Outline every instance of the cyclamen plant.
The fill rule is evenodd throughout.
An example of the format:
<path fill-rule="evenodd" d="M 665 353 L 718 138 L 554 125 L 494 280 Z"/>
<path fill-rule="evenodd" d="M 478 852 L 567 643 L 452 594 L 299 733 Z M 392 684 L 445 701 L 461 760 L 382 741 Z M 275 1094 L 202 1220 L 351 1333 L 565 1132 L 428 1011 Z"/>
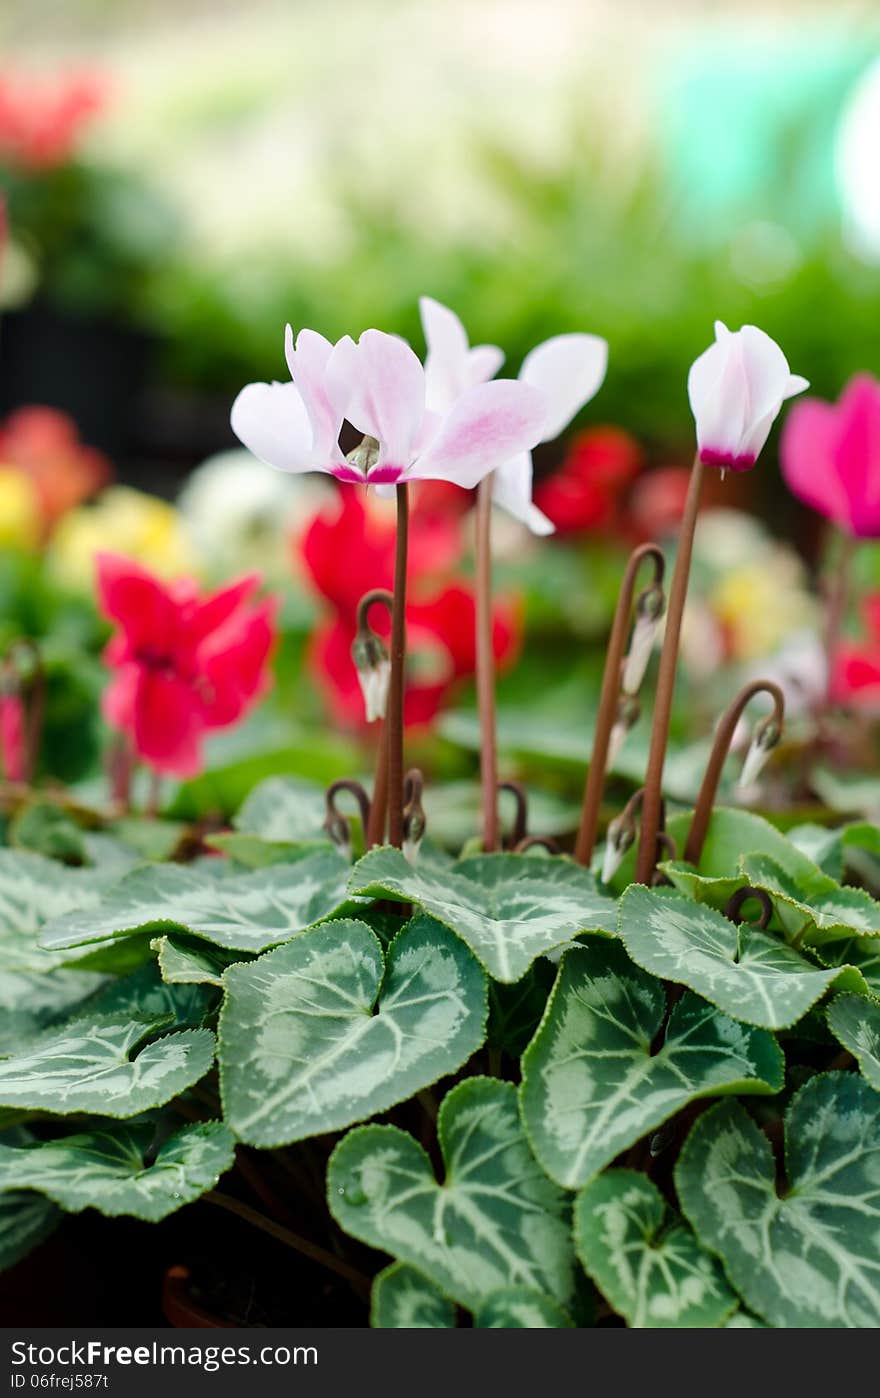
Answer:
<path fill-rule="evenodd" d="M 72 1210 L 96 1209 L 155 1222 L 202 1197 L 299 1253 L 303 1276 L 332 1275 L 378 1327 L 871 1327 L 880 1324 L 880 826 L 794 827 L 784 835 L 757 814 L 715 807 L 718 779 L 744 708 L 763 691 L 771 700 L 744 763 L 751 784 L 781 735 L 783 697 L 771 680 L 746 686 L 722 717 L 695 809 L 663 818 L 661 779 L 691 548 L 704 466 L 753 466 L 784 399 L 801 388 L 777 346 L 753 326 L 732 335 L 722 330 L 689 382 L 699 442 L 667 605 L 662 550 L 648 542 L 633 553 L 625 573 L 611 637 L 574 860 L 528 836 L 525 792 L 506 782 L 517 799 L 516 850 L 484 849 L 455 858 L 424 837 L 423 775 L 403 769 L 403 682 L 408 481 L 416 470 L 444 473 L 488 500 L 493 474 L 525 456 L 598 388 L 605 360 L 589 336 L 563 395 L 559 348 L 545 349 L 554 378 L 473 384 L 499 367 L 498 353 L 469 349 L 457 318 L 430 302 L 428 386 L 438 369 L 438 336 L 454 349 L 445 379 L 451 407 L 426 386 L 425 375 L 403 343 L 371 331 L 343 349 L 302 331 L 291 354 L 293 383 L 245 389 L 232 415 L 241 437 L 282 469 L 327 469 L 346 482 L 393 484 L 399 502 L 393 593 L 380 580 L 361 598 L 356 658 L 384 735 L 372 794 L 352 779 L 326 792 L 293 778 L 269 777 L 190 864 L 141 861 L 131 848 L 130 821 L 84 829 L 69 813 L 80 869 L 21 848 L 0 851 L 1 993 L 9 1009 L 0 1037 L 0 1264 L 10 1266 Z M 137 576 L 132 584 L 174 621 L 174 646 L 162 652 L 202 731 L 205 677 L 239 675 L 235 713 L 255 696 L 268 612 L 255 614 L 247 581 L 207 601 Z M 596 837 L 609 750 L 627 735 L 665 609 L 667 612 L 645 790 L 612 823 L 603 849 Z M 139 668 L 125 680 L 144 701 L 156 684 L 138 611 L 114 596 L 129 575 L 118 562 L 103 562 L 105 605 L 125 631 L 124 651 L 115 643 L 110 662 Z M 372 628 L 373 608 L 393 610 L 390 666 Z M 337 801 L 354 796 L 368 848 L 352 865 L 355 830 Z M 484 749 L 482 843 L 498 798 Z M 252 670 L 214 639 L 231 617 Z M 491 604 L 488 530 L 478 570 L 482 607 Z M 345 418 L 365 439 L 346 458 L 337 444 Z M 483 738 L 491 721 L 491 673 L 483 675 Z"/>

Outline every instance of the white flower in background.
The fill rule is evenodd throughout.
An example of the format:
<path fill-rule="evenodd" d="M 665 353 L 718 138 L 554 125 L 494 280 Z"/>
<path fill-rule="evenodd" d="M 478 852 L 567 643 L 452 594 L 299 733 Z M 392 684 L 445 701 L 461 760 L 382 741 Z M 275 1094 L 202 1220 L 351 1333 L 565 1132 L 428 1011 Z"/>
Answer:
<path fill-rule="evenodd" d="M 608 355 L 607 341 L 595 335 L 576 333 L 555 336 L 532 349 L 523 362 L 518 379 L 541 392 L 548 407 L 540 442 L 551 442 L 564 430 L 581 408 L 595 396 L 605 377 Z M 470 346 L 465 326 L 453 311 L 428 296 L 420 299 L 421 320 L 428 350 L 425 363 L 429 409 L 445 413 L 468 388 L 492 378 L 504 361 L 503 352 L 495 345 Z M 536 534 L 546 535 L 555 531 L 552 523 L 532 502 L 533 461 L 530 449 L 514 455 L 495 470 L 493 477 L 493 500 Z"/>
<path fill-rule="evenodd" d="M 733 333 L 720 321 L 715 322 L 716 341 L 691 366 L 688 379 L 688 396 L 695 420 L 700 458 L 704 463 L 737 472 L 749 469 L 754 465 L 785 400 L 801 392 L 810 385 L 804 377 L 792 374 L 782 350 L 766 333 L 750 324 Z"/>
<path fill-rule="evenodd" d="M 206 571 L 221 575 L 258 570 L 268 577 L 288 577 L 294 563 L 290 544 L 291 536 L 304 527 L 333 495 L 333 487 L 318 476 L 295 477 L 278 472 L 241 448 L 211 456 L 189 476 L 178 498 L 178 508 L 185 530 Z"/>

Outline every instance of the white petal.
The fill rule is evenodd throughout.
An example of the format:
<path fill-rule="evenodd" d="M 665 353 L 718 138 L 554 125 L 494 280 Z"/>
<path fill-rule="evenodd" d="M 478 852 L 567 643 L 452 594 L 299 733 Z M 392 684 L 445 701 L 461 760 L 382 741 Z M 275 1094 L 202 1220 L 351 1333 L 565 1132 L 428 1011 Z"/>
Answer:
<path fill-rule="evenodd" d="M 238 438 L 255 456 L 278 469 L 291 472 L 329 469 L 329 463 L 316 460 L 309 417 L 299 391 L 292 382 L 281 384 L 252 383 L 243 388 L 236 398 L 231 411 L 231 425 Z"/>
<path fill-rule="evenodd" d="M 629 848 L 632 843 L 632 839 L 616 838 L 609 829 L 608 839 L 605 846 L 602 867 L 600 876 L 602 883 L 609 884 L 622 863 Z"/>
<path fill-rule="evenodd" d="M 737 456 L 745 428 L 746 394 L 744 373 L 734 337 L 728 333 L 703 352 L 692 365 L 688 377 L 688 397 L 695 420 L 698 447 Z"/>
<path fill-rule="evenodd" d="M 468 355 L 466 370 L 466 387 L 474 386 L 494 378 L 504 364 L 505 358 L 504 352 L 498 347 L 493 345 L 480 345 L 471 349 Z"/>
<path fill-rule="evenodd" d="M 519 378 L 540 390 L 546 396 L 547 416 L 541 441 L 550 441 L 559 435 L 577 413 L 595 394 L 603 382 L 607 368 L 608 346 L 605 340 L 590 334 L 565 334 L 550 339 L 530 351 L 523 363 Z"/>
<path fill-rule="evenodd" d="M 632 725 L 616 720 L 612 727 L 609 736 L 606 761 L 606 772 L 611 770 L 623 746 Z"/>
<path fill-rule="evenodd" d="M 486 475 L 520 452 L 530 450 L 539 440 L 546 413 L 543 396 L 536 390 L 516 380 L 496 380 L 465 391 L 441 422 L 436 435 L 427 449 L 407 474 L 411 479 L 435 479 L 448 480 L 464 488 L 473 488 Z"/>
<path fill-rule="evenodd" d="M 331 342 L 317 332 L 307 329 L 300 330 L 294 345 L 291 326 L 287 324 L 285 332 L 285 353 L 291 376 L 300 394 L 311 425 L 315 456 L 337 461 L 341 459 L 337 444 L 344 414 L 336 409 L 328 393 L 326 378 L 328 364 L 335 349 Z"/>
<path fill-rule="evenodd" d="M 640 688 L 651 656 L 661 617 L 652 617 L 648 615 L 638 615 L 635 623 L 628 653 L 624 664 L 621 681 L 621 688 L 624 693 L 635 696 Z"/>
<path fill-rule="evenodd" d="M 468 369 L 471 352 L 468 337 L 462 322 L 452 310 L 430 297 L 422 297 L 419 302 L 420 316 L 427 349 L 424 369 L 426 381 L 426 405 L 434 412 L 443 413 L 449 410 L 457 397 L 469 384 Z"/>
<path fill-rule="evenodd" d="M 555 525 L 532 503 L 532 488 L 533 466 L 531 452 L 523 452 L 498 467 L 492 477 L 493 501 L 537 535 L 546 536 L 555 532 Z"/>
<path fill-rule="evenodd" d="M 741 788 L 748 788 L 754 784 L 767 762 L 773 750 L 773 746 L 767 746 L 753 739 L 746 756 L 737 785 Z"/>
<path fill-rule="evenodd" d="M 410 464 L 425 411 L 425 375 L 421 363 L 409 345 L 398 337 L 373 329 L 364 332 L 358 341 L 350 395 L 346 408 L 346 417 L 360 432 L 373 436 L 380 444 L 379 465 L 403 470 Z"/>

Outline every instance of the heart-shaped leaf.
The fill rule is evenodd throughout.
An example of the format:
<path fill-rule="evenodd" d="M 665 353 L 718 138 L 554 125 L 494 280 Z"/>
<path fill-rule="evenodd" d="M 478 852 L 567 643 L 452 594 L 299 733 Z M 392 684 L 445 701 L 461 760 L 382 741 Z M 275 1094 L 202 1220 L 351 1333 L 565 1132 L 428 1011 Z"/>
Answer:
<path fill-rule="evenodd" d="M 74 911 L 91 909 L 98 904 L 107 885 L 107 878 L 99 870 L 70 868 L 35 853 L 0 849 L 0 971 L 31 971 L 43 973 L 77 958 L 68 954 L 50 953 L 39 944 L 38 936 L 45 922 Z"/>
<path fill-rule="evenodd" d="M 655 1184 L 644 1175 L 628 1169 L 614 1169 L 598 1177 L 585 1187 L 576 1200 L 574 1219 L 575 1248 L 581 1263 L 611 1306 L 634 1328 L 716 1328 L 738 1303 L 715 1257 L 703 1248 L 688 1225 L 674 1215 Z"/>
<path fill-rule="evenodd" d="M 835 997 L 827 1011 L 828 1026 L 841 1044 L 854 1055 L 866 1080 L 875 1090 L 880 1091 L 880 1003 L 855 995 L 843 995 Z"/>
<path fill-rule="evenodd" d="M 771 1034 L 736 1022 L 693 995 L 685 994 L 673 1007 L 661 1046 L 651 1052 L 666 1015 L 666 996 L 661 984 L 629 961 L 620 943 L 598 939 L 567 952 L 538 1032 L 523 1057 L 520 1099 L 524 1122 L 532 1147 L 547 1173 L 561 1185 L 574 1189 L 588 1180 L 624 1150 L 694 1099 L 725 1092 L 773 1093 L 783 1087 L 783 1057 Z"/>
<path fill-rule="evenodd" d="M 512 854 L 481 855 L 463 860 L 444 872 L 409 864 L 398 850 L 383 848 L 370 851 L 355 867 L 349 886 L 351 893 L 416 903 L 463 939 L 496 981 L 517 982 L 537 956 L 572 939 L 579 933 L 592 930 L 613 932 L 616 919 L 615 903 L 598 892 L 593 874 L 566 859 L 530 859 Z"/>
<path fill-rule="evenodd" d="M 770 1029 L 790 1027 L 833 985 L 862 994 L 868 989 L 858 971 L 850 967 L 823 970 L 775 935 L 744 924 L 738 926 L 708 906 L 692 903 L 676 893 L 633 885 L 621 899 L 619 933 L 632 959 L 642 968 L 663 979 L 686 985 L 734 1018 Z"/>
<path fill-rule="evenodd" d="M 151 947 L 157 954 L 157 959 L 163 981 L 169 984 L 203 984 L 223 987 L 223 973 L 230 965 L 246 959 L 247 954 L 230 951 L 182 934 L 167 934 L 152 940 Z"/>
<path fill-rule="evenodd" d="M 424 1328 L 456 1328 L 456 1306 L 430 1280 L 408 1264 L 393 1263 L 374 1277 L 371 1293 L 370 1323 L 372 1328 L 396 1328 L 401 1329 Z"/>
<path fill-rule="evenodd" d="M 835 880 L 823 875 L 821 885 L 815 877 L 806 886 L 793 878 L 772 859 L 762 853 L 743 856 L 741 863 L 742 871 L 748 883 L 771 894 L 787 930 L 796 931 L 803 945 L 822 944 L 832 939 L 871 934 L 880 937 L 880 905 L 865 890 L 841 886 Z"/>
<path fill-rule="evenodd" d="M 427 1153 L 412 1137 L 392 1126 L 373 1124 L 354 1129 L 336 1146 L 328 1165 L 328 1203 L 337 1221 L 349 1234 L 418 1268 L 433 1280 L 442 1292 L 473 1311 L 497 1289 L 519 1284 L 550 1295 L 564 1307 L 571 1299 L 575 1283 L 568 1203 L 563 1191 L 547 1179 L 533 1157 L 520 1122 L 513 1084 L 471 1077 L 446 1095 L 438 1116 L 438 1135 L 446 1170 L 445 1183 L 438 1185 Z"/>
<path fill-rule="evenodd" d="M 491 1294 L 482 1304 L 474 1315 L 474 1327 L 513 1329 L 572 1328 L 572 1321 L 563 1309 L 549 1297 L 526 1287 L 507 1287 Z"/>
<path fill-rule="evenodd" d="M 214 1036 L 206 1029 L 184 1030 L 153 1039 L 168 1020 L 148 1021 L 96 1016 L 78 1020 L 50 1030 L 28 1044 L 20 1053 L 0 1060 L 0 1106 L 58 1114 L 89 1113 L 111 1117 L 129 1117 L 168 1101 L 204 1076 L 214 1060 Z"/>
<path fill-rule="evenodd" d="M 37 1034 L 50 1024 L 68 1017 L 103 983 L 103 977 L 77 970 L 56 969 L 48 972 L 29 971 L 0 971 L 0 1057 L 17 1051 L 25 1041 Z"/>
<path fill-rule="evenodd" d="M 239 832 L 256 836 L 267 842 L 292 843 L 328 839 L 322 828 L 326 813 L 326 801 L 325 788 L 320 784 L 291 776 L 278 776 L 265 779 L 255 786 L 234 818 L 233 824 Z"/>
<path fill-rule="evenodd" d="M 39 1192 L 69 1212 L 92 1207 L 109 1216 L 130 1215 L 154 1223 L 202 1195 L 233 1165 L 233 1137 L 222 1121 L 186 1125 L 163 1142 L 153 1156 L 155 1128 L 147 1123 L 125 1123 L 106 1129 L 14 1146 L 0 1145 L 0 1197 L 26 1179 L 29 1189 Z"/>
<path fill-rule="evenodd" d="M 312 924 L 343 907 L 355 906 L 344 890 L 350 868 L 336 851 L 328 849 L 312 853 L 293 863 L 217 878 L 205 871 L 169 865 L 140 868 L 119 882 L 98 907 L 87 915 L 73 914 L 53 920 L 44 927 L 41 941 L 49 948 L 72 947 L 140 934 L 153 934 L 178 929 L 221 947 L 255 953 L 290 939 Z"/>
<path fill-rule="evenodd" d="M 396 934 L 384 959 L 379 939 L 365 923 L 349 919 L 324 924 L 249 964 L 234 966 L 226 973 L 227 994 L 220 1020 L 220 1072 L 225 1114 L 237 1136 L 255 1146 L 278 1146 L 360 1122 L 458 1069 L 484 1041 L 487 1010 L 485 974 L 463 944 L 439 923 L 421 914 Z"/>
<path fill-rule="evenodd" d="M 58 1208 L 42 1195 L 19 1189 L 0 1195 L 0 1272 L 12 1267 L 54 1231 L 60 1218 Z"/>
<path fill-rule="evenodd" d="M 880 998 L 880 939 L 865 937 L 854 937 L 849 939 L 830 942 L 816 948 L 815 953 L 823 965 L 830 967 L 852 967 L 858 970 L 870 992 L 875 997 Z"/>
<path fill-rule="evenodd" d="M 693 1126 L 676 1166 L 675 1183 L 681 1206 L 703 1244 L 721 1257 L 728 1276 L 751 1310 L 777 1328 L 877 1327 L 880 1323 L 880 1097 L 857 1074 L 829 1073 L 812 1078 L 792 1099 L 785 1121 L 785 1185 L 777 1186 L 777 1168 L 769 1141 L 740 1103 L 730 1102 L 711 1107 Z"/>

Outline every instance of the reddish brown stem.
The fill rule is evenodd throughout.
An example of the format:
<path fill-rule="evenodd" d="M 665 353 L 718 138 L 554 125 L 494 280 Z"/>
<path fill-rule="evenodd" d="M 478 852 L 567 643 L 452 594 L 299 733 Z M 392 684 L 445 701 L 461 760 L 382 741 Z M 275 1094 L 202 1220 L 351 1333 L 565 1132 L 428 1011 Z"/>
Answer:
<path fill-rule="evenodd" d="M 388 742 L 388 719 L 381 721 L 376 752 L 375 775 L 367 825 L 365 833 L 365 846 L 368 850 L 382 843 L 384 838 L 387 812 L 389 779 Z"/>
<path fill-rule="evenodd" d="M 605 783 L 609 742 L 616 715 L 620 691 L 620 681 L 631 620 L 637 574 L 644 559 L 651 557 L 654 564 L 654 583 L 659 586 L 663 581 L 665 562 L 659 545 L 647 543 L 635 549 L 630 555 L 621 584 L 607 651 L 592 751 L 584 792 L 582 814 L 574 850 L 574 858 L 580 865 L 589 865 L 594 850 Z"/>
<path fill-rule="evenodd" d="M 403 706 L 405 677 L 406 643 L 405 625 L 409 512 L 408 487 L 404 484 L 396 486 L 397 512 L 397 528 L 390 656 L 391 668 L 386 722 L 388 733 L 388 824 L 389 842 L 400 849 L 403 840 L 404 724 Z"/>
<path fill-rule="evenodd" d="M 491 534 L 492 486 L 491 476 L 486 476 L 477 489 L 475 554 L 476 576 L 476 682 L 481 739 L 481 788 L 482 842 L 485 852 L 495 852 L 499 847 L 499 828 L 497 804 L 497 765 L 494 656 L 493 639 Z"/>
<path fill-rule="evenodd" d="M 760 693 L 767 693 L 773 700 L 773 720 L 781 731 L 784 717 L 784 696 L 778 685 L 771 681 L 757 680 L 744 686 L 725 711 L 719 723 L 699 794 L 683 855 L 684 860 L 693 864 L 698 864 L 716 799 L 721 776 L 740 718 L 751 699 Z"/>
<path fill-rule="evenodd" d="M 650 886 L 656 862 L 658 832 L 660 828 L 663 774 L 674 691 L 683 615 L 687 594 L 695 530 L 701 495 L 704 468 L 698 452 L 694 458 L 667 607 L 666 627 L 659 665 L 649 752 L 642 805 L 640 835 L 635 881 Z"/>

